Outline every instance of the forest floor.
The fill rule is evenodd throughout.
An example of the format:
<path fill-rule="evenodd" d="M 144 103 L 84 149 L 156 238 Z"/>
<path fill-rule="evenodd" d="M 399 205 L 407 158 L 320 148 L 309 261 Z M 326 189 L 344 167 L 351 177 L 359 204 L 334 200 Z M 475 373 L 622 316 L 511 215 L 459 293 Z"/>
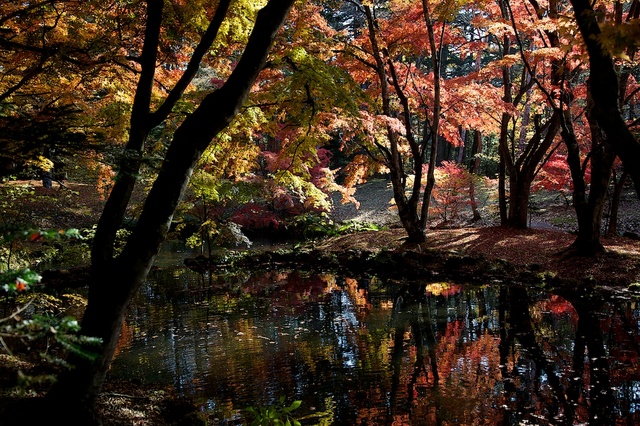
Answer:
<path fill-rule="evenodd" d="M 600 238 L 606 251 L 594 257 L 572 256 L 568 249 L 576 238 L 577 223 L 573 207 L 565 198 L 542 193 L 534 194 L 531 203 L 530 229 L 514 229 L 500 226 L 496 203 L 487 203 L 479 206 L 482 219 L 474 223 L 470 222 L 471 213 L 461 214 L 457 223 L 442 226 L 442 218 L 435 218 L 428 225 L 426 242 L 417 247 L 405 244 L 405 234 L 394 210 L 389 208 L 392 195 L 389 183 L 383 180 L 375 180 L 362 185 L 354 196 L 361 202 L 358 210 L 353 204 L 337 205 L 334 215 L 335 220 L 360 220 L 384 225 L 386 229 L 380 231 L 346 235 L 328 240 L 320 248 L 339 252 L 352 249 L 372 251 L 383 249 L 392 251 L 413 250 L 429 250 L 454 252 L 460 255 L 505 261 L 517 268 L 536 264 L 536 268 L 572 282 L 591 280 L 601 283 L 610 282 L 631 284 L 640 281 L 640 201 L 631 187 L 623 193 L 618 219 L 618 235 Z"/>
<path fill-rule="evenodd" d="M 427 231 L 427 241 L 419 246 L 406 244 L 404 230 L 399 225 L 394 211 L 388 209 L 392 194 L 385 181 L 375 180 L 361 186 L 355 196 L 361 203 L 357 210 L 353 204 L 338 205 L 333 215 L 335 221 L 356 220 L 382 225 L 384 230 L 344 235 L 314 242 L 314 248 L 329 252 L 363 251 L 372 252 L 383 250 L 398 252 L 442 251 L 462 256 L 479 257 L 507 263 L 516 268 L 530 268 L 535 264 L 535 270 L 546 271 L 556 276 L 574 281 L 595 280 L 602 283 L 610 281 L 627 286 L 640 281 L 640 241 L 634 238 L 617 236 L 602 238 L 606 251 L 595 257 L 568 257 L 566 250 L 574 240 L 575 220 L 572 208 L 563 199 L 539 196 L 534 202 L 536 209 L 531 218 L 531 229 L 515 230 L 497 226 L 495 208 L 488 203 L 482 207 L 483 220 L 474 224 L 460 222 L 458 227 L 440 227 L 436 218 Z M 105 426 L 197 424 L 195 409 L 189 402 L 175 396 L 170 389 L 146 389 L 134 383 L 108 383 L 98 406 Z M 53 189 L 44 189 L 38 181 L 23 181 L 12 184 L 30 186 L 37 196 L 22 199 L 18 208 L 21 222 L 30 222 L 43 228 L 79 228 L 90 227 L 97 222 L 103 203 L 94 187 L 66 181 L 64 188 L 55 183 Z M 640 203 L 631 189 L 624 195 L 618 228 L 632 237 L 640 233 Z M 20 365 L 13 365 L 4 354 L 0 354 L 0 386 L 4 387 L 14 379 L 10 377 Z M 26 424 L 22 422 L 11 423 L 2 415 L 3 409 L 20 402 L 21 397 L 0 392 L 0 425 Z M 29 371 L 29 366 L 22 365 L 23 371 Z M 191 415 L 192 421 L 184 422 Z"/>

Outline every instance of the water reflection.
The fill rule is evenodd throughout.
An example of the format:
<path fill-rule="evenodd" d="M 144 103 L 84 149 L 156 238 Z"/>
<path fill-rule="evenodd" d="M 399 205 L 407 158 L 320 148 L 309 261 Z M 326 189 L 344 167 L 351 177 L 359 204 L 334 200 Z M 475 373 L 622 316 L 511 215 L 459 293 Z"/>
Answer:
<path fill-rule="evenodd" d="M 636 302 L 568 292 L 554 294 L 518 287 L 452 285 L 444 283 L 409 283 L 383 282 L 375 278 L 357 280 L 347 277 L 271 271 L 255 275 L 231 276 L 200 275 L 187 269 L 158 270 L 133 303 L 111 372 L 114 377 L 139 379 L 147 383 L 169 384 L 195 399 L 228 425 L 240 421 L 239 410 L 250 405 L 268 405 L 283 395 L 289 400 L 303 399 L 299 417 L 311 416 L 302 424 L 492 425 L 545 424 L 640 424 L 640 371 L 638 367 L 640 313 Z"/>

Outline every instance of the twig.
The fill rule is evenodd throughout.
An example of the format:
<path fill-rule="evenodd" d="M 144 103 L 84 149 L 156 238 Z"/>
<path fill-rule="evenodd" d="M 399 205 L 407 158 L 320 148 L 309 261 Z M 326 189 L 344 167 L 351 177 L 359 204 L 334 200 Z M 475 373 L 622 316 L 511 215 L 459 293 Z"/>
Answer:
<path fill-rule="evenodd" d="M 14 312 L 14 313 L 7 317 L 2 319 L 0 319 L 0 323 L 7 321 L 14 318 L 29 307 L 33 302 L 33 299 L 31 299 L 27 304 L 21 307 Z"/>
<path fill-rule="evenodd" d="M 140 396 L 130 395 L 118 393 L 106 393 L 108 394 L 103 394 L 103 396 L 108 397 L 116 397 L 132 399 L 149 399 L 149 397 L 147 396 Z"/>

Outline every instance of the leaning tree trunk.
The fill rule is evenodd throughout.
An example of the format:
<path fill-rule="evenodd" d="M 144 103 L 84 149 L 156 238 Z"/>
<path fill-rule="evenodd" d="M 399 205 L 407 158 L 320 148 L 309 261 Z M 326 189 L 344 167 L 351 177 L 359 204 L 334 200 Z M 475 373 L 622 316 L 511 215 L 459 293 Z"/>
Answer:
<path fill-rule="evenodd" d="M 266 60 L 269 49 L 294 0 L 272 0 L 258 13 L 254 27 L 241 59 L 225 84 L 219 89 L 206 96 L 200 105 L 182 124 L 176 131 L 158 175 L 147 197 L 138 222 L 121 255 L 109 263 L 109 268 L 94 269 L 91 278 L 88 304 L 82 322 L 82 334 L 103 339 L 102 349 L 97 360 L 93 362 L 74 357 L 75 368 L 63 374 L 48 394 L 51 406 L 65 424 L 91 424 L 96 421 L 92 416 L 95 400 L 101 389 L 118 340 L 125 313 L 131 299 L 145 279 L 166 236 L 176 207 L 186 188 L 192 172 L 203 152 L 218 133 L 225 128 L 241 107 Z"/>

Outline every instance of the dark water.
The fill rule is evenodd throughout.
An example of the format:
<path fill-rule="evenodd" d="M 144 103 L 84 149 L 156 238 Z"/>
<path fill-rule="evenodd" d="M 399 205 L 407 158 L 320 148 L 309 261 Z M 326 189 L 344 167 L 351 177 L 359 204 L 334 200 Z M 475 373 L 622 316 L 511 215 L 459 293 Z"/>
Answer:
<path fill-rule="evenodd" d="M 296 272 L 271 272 L 231 277 L 204 276 L 183 268 L 156 271 L 132 305 L 111 373 L 111 377 L 137 379 L 150 384 L 171 385 L 220 418 L 220 424 L 241 424 L 243 407 L 271 405 L 283 395 L 288 403 L 297 399 L 304 401 L 295 416 L 305 424 L 366 425 L 481 425 L 640 424 L 640 369 L 638 365 L 640 313 L 636 299 L 598 294 L 573 293 L 553 294 L 540 289 L 526 289 L 514 286 L 384 282 L 374 278 L 358 280 L 332 275 L 309 275 Z"/>

